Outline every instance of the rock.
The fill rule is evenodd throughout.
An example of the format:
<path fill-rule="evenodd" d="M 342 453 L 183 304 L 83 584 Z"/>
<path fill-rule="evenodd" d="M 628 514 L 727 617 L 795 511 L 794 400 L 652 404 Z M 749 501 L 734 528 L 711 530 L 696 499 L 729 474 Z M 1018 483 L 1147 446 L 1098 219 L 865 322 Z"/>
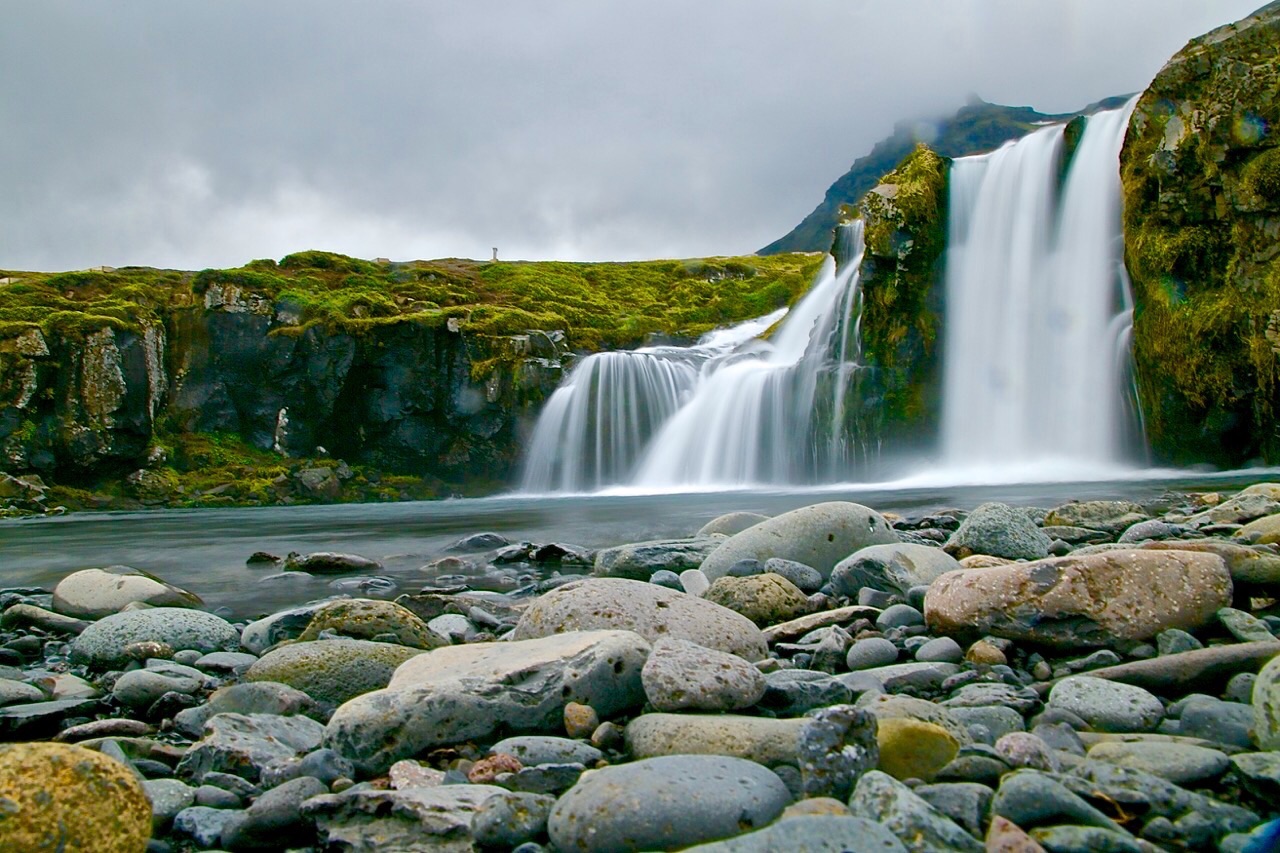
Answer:
<path fill-rule="evenodd" d="M 396 790 L 379 790 L 356 787 L 341 793 L 317 796 L 306 801 L 301 808 L 303 816 L 315 821 L 323 848 L 356 851 L 399 850 L 429 850 L 435 853 L 469 853 L 473 849 L 470 834 L 475 813 L 490 797 L 508 794 L 501 788 L 489 785 L 456 784 L 431 787 L 413 787 Z"/>
<path fill-rule="evenodd" d="M 591 767 L 604 758 L 601 751 L 592 746 L 578 741 L 560 737 L 536 735 L 523 735 L 505 739 L 493 745 L 489 750 L 490 754 L 508 754 L 517 758 L 524 766 L 534 766 L 544 764 L 561 764 L 576 763 Z"/>
<path fill-rule="evenodd" d="M 685 848 L 686 853 L 774 853 L 778 851 L 803 851 L 807 853 L 906 853 L 907 848 L 885 828 L 870 820 L 851 816 L 846 808 L 843 815 L 815 814 L 789 817 L 785 814 L 779 821 L 765 828 L 726 840 Z M 811 803 L 815 800 L 805 800 L 800 803 Z"/>
<path fill-rule="evenodd" d="M 710 582 L 706 578 L 699 569 L 689 569 L 678 574 L 683 591 L 691 595 L 698 596 L 702 596 L 710 586 Z"/>
<path fill-rule="evenodd" d="M 1031 837 L 1047 849 L 1056 853 L 1144 853 L 1148 849 L 1140 845 L 1126 833 L 1097 827 L 1077 826 L 1052 826 L 1035 828 L 1031 833 Z"/>
<path fill-rule="evenodd" d="M 773 573 L 781 576 L 792 583 L 804 593 L 815 593 L 822 587 L 824 580 L 822 574 L 812 567 L 795 561 L 777 558 L 772 558 L 764 561 L 763 568 L 766 573 Z"/>
<path fill-rule="evenodd" d="M 739 613 L 761 626 L 784 622 L 804 614 L 810 610 L 808 598 L 792 583 L 781 576 L 772 573 L 743 577 L 725 576 L 715 580 L 703 595 L 704 599 Z"/>
<path fill-rule="evenodd" d="M 938 548 L 908 543 L 870 545 L 841 560 L 833 569 L 829 578 L 836 595 L 855 597 L 863 586 L 905 596 L 913 586 L 928 585 L 944 573 L 962 568 L 955 558 Z"/>
<path fill-rule="evenodd" d="M 764 637 L 768 643 L 785 642 L 799 638 L 815 630 L 825 627 L 852 622 L 861 618 L 873 620 L 879 616 L 880 610 L 873 607 L 856 605 L 829 610 L 825 610 L 799 617 L 788 622 L 771 626 L 763 631 Z"/>
<path fill-rule="evenodd" d="M 41 690 L 30 684 L 12 679 L 2 678 L 0 682 L 0 707 L 15 704 L 42 702 L 46 696 Z"/>
<path fill-rule="evenodd" d="M 1052 707 L 1061 708 L 1076 714 L 1097 730 L 1107 732 L 1144 732 L 1153 730 L 1165 714 L 1163 706 L 1155 696 L 1140 687 L 1108 681 L 1090 676 L 1072 676 L 1058 682 L 1051 690 L 1048 703 Z"/>
<path fill-rule="evenodd" d="M 261 849 L 278 849 L 280 840 L 286 837 L 293 846 L 312 834 L 311 821 L 301 815 L 301 806 L 309 798 L 329 793 L 327 786 L 317 779 L 306 775 L 285 782 L 263 793 L 244 813 L 242 818 L 224 825 L 221 840 L 222 846 L 232 850 Z"/>
<path fill-rule="evenodd" d="M 1243 611 L 1228 607 L 1224 607 L 1218 611 L 1217 616 L 1220 623 L 1239 641 L 1243 643 L 1254 642 L 1276 642 L 1276 638 L 1264 622 L 1248 613 Z"/>
<path fill-rule="evenodd" d="M 455 551 L 472 552 L 493 550 L 511 544 L 507 538 L 495 532 L 481 532 L 463 537 L 449 546 L 448 551 Z"/>
<path fill-rule="evenodd" d="M 174 818 L 180 811 L 193 805 L 195 800 L 195 789 L 180 780 L 174 779 L 157 779 L 142 781 L 143 791 L 151 804 L 153 829 L 157 831 L 162 831 L 170 826 Z"/>
<path fill-rule="evenodd" d="M 896 719 L 909 719 L 928 723 L 943 728 L 959 744 L 968 744 L 971 740 L 965 724 L 947 708 L 930 701 L 905 695 L 869 694 L 859 699 L 858 705 L 873 713 L 881 723 Z"/>
<path fill-rule="evenodd" d="M 606 850 L 670 849 L 730 837 L 770 824 L 790 801 L 791 795 L 777 775 L 752 761 L 716 755 L 680 755 L 638 760 L 628 764 L 607 767 L 584 774 L 579 782 L 556 802 L 547 823 L 552 843 L 561 849 Z"/>
<path fill-rule="evenodd" d="M 112 696 L 124 706 L 136 709 L 147 709 L 166 693 L 173 692 L 191 696 L 201 690 L 209 679 L 198 670 L 168 662 L 155 662 L 144 669 L 126 672 L 117 679 L 112 689 Z"/>
<path fill-rule="evenodd" d="M 201 671 L 224 674 L 234 674 L 245 669 L 258 659 L 257 655 L 240 652 L 214 652 L 200 655 L 189 665 Z M 188 650 L 187 654 L 197 655 L 194 651 Z"/>
<path fill-rule="evenodd" d="M 889 718 L 879 720 L 878 733 L 879 760 L 878 769 L 902 781 L 913 778 L 929 781 L 933 779 L 937 772 L 956 757 L 959 747 L 958 741 L 940 726 L 909 718 Z"/>
<path fill-rule="evenodd" d="M 993 815 L 985 839 L 986 853 L 1044 853 L 1044 848 L 1015 824 L 1002 816 Z"/>
<path fill-rule="evenodd" d="M 1124 767 L 1131 767 L 1158 776 L 1175 784 L 1182 785 L 1215 779 L 1223 774 L 1231 766 L 1228 757 L 1220 751 L 1192 745 L 1154 741 L 1138 741 L 1134 742 L 1104 742 L 1096 744 L 1088 750 L 1089 759 L 1108 762 Z"/>
<path fill-rule="evenodd" d="M 1094 500 L 1088 501 L 1072 502 L 1052 509 L 1046 515 L 1044 525 L 1076 526 L 1100 531 L 1115 536 L 1134 524 L 1147 520 L 1148 516 L 1140 505 L 1128 501 Z"/>
<path fill-rule="evenodd" d="M 851 671 L 855 671 L 885 666 L 896 663 L 899 653 L 898 648 L 890 641 L 881 637 L 872 637 L 855 642 L 850 648 L 846 657 L 846 666 Z"/>
<path fill-rule="evenodd" d="M 1217 524 L 1244 524 L 1262 517 L 1280 512 L 1280 503 L 1271 497 L 1259 493 L 1247 494 L 1241 493 L 1235 497 L 1189 517 L 1186 523 L 1194 528 Z"/>
<path fill-rule="evenodd" d="M 4 736 L 11 740 L 36 738 L 51 735 L 63 726 L 63 722 L 69 715 L 86 713 L 98 705 L 94 699 L 66 699 L 59 700 L 8 705 L 0 709 L 0 736 Z"/>
<path fill-rule="evenodd" d="M 357 555 L 332 552 L 315 552 L 305 555 L 289 554 L 285 562 L 285 571 L 296 571 L 322 575 L 356 573 L 368 574 L 380 571 L 382 567 L 379 562 Z"/>
<path fill-rule="evenodd" d="M 1231 600 L 1232 584 L 1223 561 L 1214 555 L 1179 551 L 1123 550 L 1091 555 L 1050 558 L 1034 562 L 948 573 L 931 585 L 924 608 L 931 629 L 946 634 L 967 630 L 1058 646 L 1105 646 L 1148 639 L 1169 628 L 1191 629 L 1204 624 Z"/>
<path fill-rule="evenodd" d="M 766 658 L 767 648 L 760 630 L 746 617 L 706 600 L 638 581 L 602 578 L 571 582 L 549 592 L 532 602 L 524 612 L 513 633 L 513 639 L 526 640 L 569 631 L 615 630 L 632 631 L 652 642 L 665 636 L 688 640 L 706 647 L 735 654 L 749 661 Z"/>
<path fill-rule="evenodd" d="M 257 714 L 248 715 L 226 713 L 213 716 L 206 722 L 203 737 L 190 748 L 176 769 L 177 775 L 198 785 L 209 772 L 226 773 L 256 782 L 264 768 L 275 762 L 299 757 L 319 747 L 325 728 L 311 719 L 299 716 L 285 717 Z"/>
<path fill-rule="evenodd" d="M 155 607 L 201 607 L 204 603 L 199 597 L 142 571 L 125 566 L 113 566 L 106 569 L 88 569 L 72 573 L 61 580 L 54 588 L 52 606 L 55 611 L 69 616 L 88 619 L 98 619 L 118 612 L 128 604 L 139 602 Z"/>
<path fill-rule="evenodd" d="M 958 559 L 978 554 L 1016 560 L 1024 559 L 1033 560 L 1046 557 L 1051 543 L 1050 538 L 1038 529 L 1025 510 L 990 501 L 977 507 L 950 537 L 944 547 L 945 552 Z"/>
<path fill-rule="evenodd" d="M 26 626 L 39 628 L 56 634 L 77 635 L 83 632 L 91 623 L 87 621 L 62 615 L 31 604 L 19 603 L 9 607 L 0 614 L 0 628 L 9 629 Z"/>
<path fill-rule="evenodd" d="M 700 537 L 690 539 L 649 541 L 602 549 L 596 553 L 593 571 L 594 576 L 648 581 L 656 571 L 665 570 L 677 573 L 698 568 L 706 557 L 720 545 L 722 538 Z"/>
<path fill-rule="evenodd" d="M 320 708 L 316 701 L 303 692 L 284 684 L 263 681 L 242 683 L 219 688 L 212 693 L 203 705 L 179 712 L 174 718 L 175 726 L 179 731 L 191 737 L 199 737 L 205 722 L 214 715 L 221 713 L 288 715 L 301 714 L 323 721 Z"/>
<path fill-rule="evenodd" d="M 880 514 L 857 503 L 827 502 L 800 508 L 761 522 L 730 537 L 711 553 L 700 567 L 711 582 L 725 575 L 733 564 L 742 559 L 754 559 L 764 562 L 772 558 L 792 560 L 812 567 L 828 579 L 835 564 L 864 546 L 896 542 L 898 537 Z"/>
<path fill-rule="evenodd" d="M 386 686 L 397 666 L 424 652 L 417 648 L 354 639 L 326 639 L 281 646 L 267 653 L 247 670 L 243 677 L 249 682 L 263 681 L 281 683 L 302 691 L 316 701 L 336 705 L 355 697 Z"/>
<path fill-rule="evenodd" d="M 471 836 L 481 848 L 498 848 L 509 849 L 534 840 L 545 832 L 547 821 L 556 798 L 548 795 L 517 792 L 504 792 L 490 797 L 477 808 L 472 817 Z"/>
<path fill-rule="evenodd" d="M 649 582 L 667 588 L 684 592 L 686 591 L 679 575 L 674 572 L 666 570 L 658 570 L 650 577 Z"/>
<path fill-rule="evenodd" d="M 1180 691 L 1222 684 L 1238 673 L 1257 668 L 1280 653 L 1280 642 L 1223 645 L 1121 664 L 1090 671 L 1088 676 L 1127 683 L 1160 692 L 1176 688 Z M 1038 690 L 1048 689 L 1048 685 L 1036 685 Z"/>
<path fill-rule="evenodd" d="M 1121 544 L 1130 544 L 1175 538 L 1181 534 L 1185 528 L 1159 520 L 1148 520 L 1137 522 L 1125 529 L 1116 541 Z"/>
<path fill-rule="evenodd" d="M 753 706 L 765 693 L 765 677 L 759 670 L 738 656 L 705 648 L 684 640 L 665 638 L 656 642 L 642 670 L 642 683 L 649 702 L 659 711 L 673 711 L 686 709 L 710 711 L 729 711 Z"/>
<path fill-rule="evenodd" d="M 983 846 L 964 830 L 900 782 L 880 771 L 869 771 L 859 780 L 849 806 L 855 817 L 862 817 L 880 824 L 899 838 L 912 839 L 912 850 L 948 850 L 982 852 Z"/>
<path fill-rule="evenodd" d="M 1255 722 L 1254 709 L 1251 705 L 1224 701 L 1205 696 L 1189 701 L 1181 710 L 1178 730 L 1181 735 L 1205 740 L 1244 749 L 1254 749 L 1254 738 Z"/>
<path fill-rule="evenodd" d="M 926 623 L 923 614 L 916 608 L 908 604 L 893 604 L 886 608 L 876 619 L 876 627 L 882 631 L 894 628 L 900 628 L 922 626 Z"/>
<path fill-rule="evenodd" d="M 999 737 L 993 746 L 999 758 L 1014 769 L 1029 769 L 1047 771 L 1058 771 L 1059 763 L 1050 746 L 1036 734 L 1018 731 Z"/>
<path fill-rule="evenodd" d="M 698 530 L 697 536 L 704 537 L 717 534 L 725 536 L 731 536 L 768 519 L 768 516 L 752 512 L 739 511 L 729 513 L 719 516 L 706 524 Z"/>
<path fill-rule="evenodd" d="M 941 783 L 915 787 L 914 792 L 933 807 L 976 837 L 981 837 L 982 831 L 994 792 L 987 786 L 975 783 Z"/>
<path fill-rule="evenodd" d="M 140 782 L 129 768 L 99 753 L 78 746 L 49 743 L 0 744 L 0 796 L 4 817 L 0 822 L 0 849 L 16 851 L 92 850 L 107 853 L 136 853 L 146 847 L 152 828 L 152 809 Z"/>
<path fill-rule="evenodd" d="M 70 653 L 73 661 L 102 669 L 122 666 L 130 659 L 125 650 L 132 644 L 143 641 L 163 642 L 175 650 L 192 649 L 203 652 L 236 650 L 239 645 L 240 634 L 231 624 L 218 616 L 200 611 L 178 608 L 164 607 L 144 610 L 129 611 L 110 615 L 90 625 L 72 642 Z"/>
<path fill-rule="evenodd" d="M 1280 658 L 1274 658 L 1260 670 L 1253 690 L 1252 703 L 1254 718 L 1254 734 L 1259 748 L 1265 751 L 1280 751 Z"/>
<path fill-rule="evenodd" d="M 323 631 L 355 639 L 373 640 L 377 638 L 380 642 L 422 649 L 429 649 L 448 644 L 446 640 L 428 628 L 426 624 L 409 610 L 393 602 L 369 599 L 348 599 L 329 603 L 318 609 L 297 639 L 302 642 L 320 639 Z"/>
<path fill-rule="evenodd" d="M 949 663 L 909 662 L 862 670 L 838 678 L 857 693 L 867 691 L 869 682 L 865 679 L 872 679 L 883 692 L 896 693 L 906 690 L 918 693 L 938 690 L 945 681 L 961 671 L 961 666 Z"/>
<path fill-rule="evenodd" d="M 965 652 L 957 642 L 949 637 L 937 637 L 923 644 L 916 650 L 915 657 L 917 661 L 928 662 L 944 662 L 957 663 L 964 660 Z"/>
<path fill-rule="evenodd" d="M 989 732 L 994 742 L 1006 734 L 1024 731 L 1026 726 L 1023 715 L 1013 708 L 1001 706 L 977 706 L 975 707 L 946 707 L 945 712 L 958 723 L 966 728 L 976 725 L 981 725 Z"/>
<path fill-rule="evenodd" d="M 1249 752 L 1230 756 L 1229 762 L 1241 776 L 1247 788 L 1259 798 L 1270 801 L 1280 794 L 1280 753 L 1272 752 Z"/>
<path fill-rule="evenodd" d="M 400 667 L 386 689 L 359 696 L 338 708 L 328 725 L 324 743 L 355 763 L 360 771 L 371 774 L 383 772 L 395 761 L 418 754 L 431 747 L 487 736 L 500 727 L 512 732 L 557 731 L 562 724 L 566 703 L 584 703 L 606 716 L 643 704 L 641 669 L 650 652 L 649 643 L 628 631 L 583 631 L 524 641 L 449 646 L 425 653 Z"/>
<path fill-rule="evenodd" d="M 325 604 L 320 603 L 282 610 L 247 625 L 241 633 L 241 645 L 248 651 L 256 655 L 261 655 L 282 640 L 296 639 L 310 623 L 312 618 Z"/>
<path fill-rule="evenodd" d="M 1216 554 L 1225 561 L 1234 583 L 1245 590 L 1254 589 L 1266 590 L 1280 586 L 1280 555 L 1265 547 L 1255 547 L 1220 539 L 1203 539 L 1199 540 L 1178 540 L 1144 543 L 1141 547 L 1146 550 L 1181 550 Z"/>
<path fill-rule="evenodd" d="M 1002 816 L 1024 829 L 1048 823 L 1066 822 L 1117 830 L 1121 829 L 1112 820 L 1061 783 L 1048 775 L 1034 770 L 1018 770 L 1002 778 L 991 807 L 992 814 Z"/>
<path fill-rule="evenodd" d="M 1038 694 L 1029 688 L 1015 687 L 1009 684 L 988 682 L 978 682 L 963 685 L 941 704 L 954 709 L 990 706 L 1008 707 L 1026 716 L 1040 710 L 1040 700 Z"/>
<path fill-rule="evenodd" d="M 985 640 L 974 641 L 965 654 L 965 660 L 981 666 L 995 666 L 1007 664 L 1007 658 L 1004 652 L 996 645 Z"/>
<path fill-rule="evenodd" d="M 848 703 L 853 697 L 850 688 L 837 679 L 824 673 L 807 670 L 785 669 L 765 675 L 765 692 L 757 704 L 780 717 L 794 717 L 802 715 L 813 709 Z"/>
<path fill-rule="evenodd" d="M 565 704 L 563 715 L 563 723 L 566 734 L 571 738 L 590 738 L 593 745 L 597 745 L 596 737 L 602 725 L 598 714 L 591 706 L 573 701 Z"/>
<path fill-rule="evenodd" d="M 1159 655 L 1169 655 L 1203 648 L 1203 644 L 1188 632 L 1177 629 L 1168 629 L 1156 635 L 1156 644 Z"/>
<path fill-rule="evenodd" d="M 175 816 L 173 822 L 173 832 L 191 837 L 201 849 L 211 849 L 219 846 L 225 826 L 240 815 L 240 811 L 196 805 L 183 809 Z"/>

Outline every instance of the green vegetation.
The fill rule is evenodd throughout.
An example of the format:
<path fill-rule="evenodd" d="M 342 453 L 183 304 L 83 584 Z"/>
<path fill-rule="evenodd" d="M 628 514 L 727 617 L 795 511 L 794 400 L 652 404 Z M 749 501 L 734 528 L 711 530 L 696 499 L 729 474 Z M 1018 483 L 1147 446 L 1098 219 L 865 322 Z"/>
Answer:
<path fill-rule="evenodd" d="M 1158 459 L 1181 463 L 1209 461 L 1232 467 L 1260 457 L 1272 463 L 1280 458 L 1280 438 L 1274 418 L 1280 411 L 1280 336 L 1280 252 L 1276 251 L 1275 225 L 1280 209 L 1280 147 L 1266 129 L 1280 126 L 1280 72 L 1273 60 L 1280 43 L 1280 13 L 1270 11 L 1262 24 L 1229 27 L 1192 42 L 1166 65 L 1136 106 L 1122 158 L 1125 210 L 1126 257 L 1136 302 L 1134 351 L 1148 436 Z"/>
<path fill-rule="evenodd" d="M 141 268 L 56 274 L 0 273 L 17 280 L 0 286 L 0 338 L 36 327 L 48 334 L 69 336 L 108 326 L 122 331 L 162 322 L 168 310 L 194 305 L 198 299 L 224 300 L 264 297 L 261 309 L 270 312 L 277 304 L 289 318 L 276 333 L 298 333 L 315 324 L 354 333 L 374 325 L 409 322 L 440 326 L 453 319 L 460 330 L 484 337 L 518 334 L 528 329 L 564 329 L 573 348 L 591 350 L 637 345 L 651 332 L 694 337 L 719 325 L 761 315 L 793 301 L 807 288 L 822 259 L 807 255 L 604 263 L 527 262 L 484 263 L 457 259 L 381 264 L 310 250 L 285 257 L 278 263 L 263 259 L 235 269 L 201 271 L 195 274 Z"/>

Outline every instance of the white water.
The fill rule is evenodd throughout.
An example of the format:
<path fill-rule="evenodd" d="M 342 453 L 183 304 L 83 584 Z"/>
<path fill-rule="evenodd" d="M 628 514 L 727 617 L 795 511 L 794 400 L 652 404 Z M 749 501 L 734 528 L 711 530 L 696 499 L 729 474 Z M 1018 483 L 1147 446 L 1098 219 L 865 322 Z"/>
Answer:
<path fill-rule="evenodd" d="M 1118 466 L 1123 462 L 1131 303 L 1122 261 L 1121 202 L 1118 161 L 1132 105 L 1089 118 L 1059 198 L 1056 185 L 1063 140 L 1063 126 L 1049 126 L 990 154 L 958 159 L 952 169 L 945 328 L 942 457 L 948 468 L 1047 467 L 1075 473 Z"/>

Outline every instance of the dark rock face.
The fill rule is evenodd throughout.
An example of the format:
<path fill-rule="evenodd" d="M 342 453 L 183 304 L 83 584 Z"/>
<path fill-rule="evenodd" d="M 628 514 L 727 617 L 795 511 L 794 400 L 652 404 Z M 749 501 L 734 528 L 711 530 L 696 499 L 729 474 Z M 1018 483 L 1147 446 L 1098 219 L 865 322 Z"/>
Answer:
<path fill-rule="evenodd" d="M 1280 4 L 1272 3 L 1248 18 L 1194 39 L 1165 65 L 1136 105 L 1122 156 L 1125 208 L 1126 257 L 1135 295 L 1135 357 L 1147 430 L 1154 453 L 1160 460 L 1181 463 L 1204 460 L 1231 467 L 1260 456 L 1271 462 L 1280 457 L 1280 436 L 1274 426 L 1280 403 L 1276 364 L 1280 346 L 1280 258 L 1275 237 L 1280 229 L 1280 99 L 1280 70 L 1273 60 L 1280 45 Z"/>
<path fill-rule="evenodd" d="M 294 456 L 313 456 L 318 446 L 349 462 L 456 483 L 500 483 L 511 480 L 524 431 L 530 427 L 536 405 L 557 385 L 568 353 L 562 333 L 537 332 L 512 338 L 473 339 L 448 327 L 416 323 L 410 318 L 348 330 L 332 330 L 319 323 L 299 329 L 287 306 L 227 287 L 205 291 L 202 304 L 172 310 L 164 323 L 135 332 L 105 326 L 47 338 L 36 330 L 0 342 L 0 467 L 16 472 L 35 471 L 71 480 L 122 472 L 148 465 L 148 452 L 172 433 L 237 433 L 253 446 Z"/>

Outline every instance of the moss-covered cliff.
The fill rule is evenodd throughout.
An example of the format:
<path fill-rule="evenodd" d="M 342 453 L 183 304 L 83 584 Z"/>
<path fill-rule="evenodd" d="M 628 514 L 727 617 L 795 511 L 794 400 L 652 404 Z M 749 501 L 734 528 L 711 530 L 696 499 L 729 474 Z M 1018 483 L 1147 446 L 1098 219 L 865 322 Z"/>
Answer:
<path fill-rule="evenodd" d="M 1208 462 L 1233 466 L 1261 457 L 1272 463 L 1280 459 L 1280 437 L 1275 418 L 1280 405 L 1276 360 L 1280 351 L 1280 62 L 1280 3 L 1272 3 L 1248 18 L 1193 40 L 1167 63 L 1137 103 L 1122 156 L 1126 252 L 1136 303 L 1134 352 L 1148 436 L 1157 459 L 1177 463 Z"/>
<path fill-rule="evenodd" d="M 870 370 L 864 381 L 863 393 L 874 398 L 880 413 L 882 435 L 895 447 L 904 449 L 922 444 L 936 432 L 940 393 L 940 328 L 943 297 L 943 265 L 946 247 L 949 162 L 922 143 L 862 198 L 855 213 L 864 219 L 866 248 L 860 273 L 862 300 L 862 360 Z M 848 207 L 845 216 L 855 215 Z"/>
<path fill-rule="evenodd" d="M 716 326 L 761 315 L 794 300 L 808 285 L 822 258 L 808 255 L 619 263 L 483 263 L 453 260 L 397 264 L 372 262 L 321 252 L 305 252 L 236 269 L 194 273 L 138 268 L 61 273 L 0 272 L 0 472 L 37 475 L 68 486 L 155 503 L 264 502 L 362 497 L 413 497 L 492 490 L 510 481 L 530 422 L 576 352 L 633 346 L 655 333 L 693 337 Z M 355 469 L 323 459 L 326 454 L 346 459 Z"/>

